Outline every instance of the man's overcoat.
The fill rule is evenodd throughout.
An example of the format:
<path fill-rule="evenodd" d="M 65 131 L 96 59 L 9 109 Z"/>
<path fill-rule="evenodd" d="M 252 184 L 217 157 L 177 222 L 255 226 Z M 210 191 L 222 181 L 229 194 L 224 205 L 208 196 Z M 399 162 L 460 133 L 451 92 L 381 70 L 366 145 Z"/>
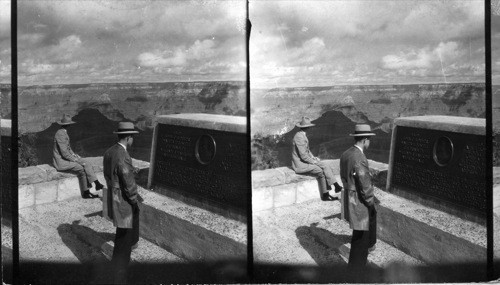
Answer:
<path fill-rule="evenodd" d="M 128 153 L 124 147 L 117 143 L 111 147 L 105 152 L 103 160 L 104 175 L 108 188 L 107 195 L 107 203 L 109 216 L 113 219 L 114 226 L 120 228 L 132 228 L 133 210 L 133 205 L 137 204 L 137 187 L 134 175 L 134 169 L 130 155 Z"/>
<path fill-rule="evenodd" d="M 356 230 L 369 231 L 369 208 L 374 207 L 374 191 L 369 170 L 368 162 L 363 152 L 355 146 L 353 146 L 343 153 L 340 160 L 340 174 L 344 189 L 342 200 L 342 205 L 345 218 L 350 224 L 351 229 Z"/>

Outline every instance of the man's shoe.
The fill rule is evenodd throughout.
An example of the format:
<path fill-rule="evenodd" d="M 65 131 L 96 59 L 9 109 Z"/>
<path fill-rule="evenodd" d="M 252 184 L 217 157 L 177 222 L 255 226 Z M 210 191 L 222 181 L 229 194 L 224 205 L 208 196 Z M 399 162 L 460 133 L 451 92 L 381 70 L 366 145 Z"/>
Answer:
<path fill-rule="evenodd" d="M 90 193 L 90 191 L 85 191 L 82 196 L 82 198 L 86 199 L 90 199 L 97 198 L 100 196 Z"/>
<path fill-rule="evenodd" d="M 335 193 L 338 193 L 342 191 L 343 187 L 338 184 L 339 183 L 334 183 L 335 191 L 334 189 Z"/>
<path fill-rule="evenodd" d="M 376 248 L 376 245 L 371 246 L 373 247 L 368 248 L 368 253 L 372 253 Z"/>
<path fill-rule="evenodd" d="M 333 201 L 339 199 L 337 198 L 332 196 L 328 193 L 323 193 L 321 199 L 321 200 L 326 201 Z"/>
<path fill-rule="evenodd" d="M 95 182 L 95 189 L 96 191 L 100 190 L 104 188 L 104 185 L 102 184 L 97 180 Z"/>

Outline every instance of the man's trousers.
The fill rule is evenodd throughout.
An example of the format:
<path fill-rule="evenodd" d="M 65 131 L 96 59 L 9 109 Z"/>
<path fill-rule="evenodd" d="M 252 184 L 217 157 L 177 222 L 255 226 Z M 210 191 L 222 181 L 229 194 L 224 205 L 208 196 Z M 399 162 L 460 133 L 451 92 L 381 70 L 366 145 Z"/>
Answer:
<path fill-rule="evenodd" d="M 351 245 L 348 264 L 349 268 L 360 268 L 365 266 L 367 262 L 368 249 L 376 244 L 376 232 L 377 226 L 376 211 L 374 207 L 370 208 L 369 227 L 368 231 L 353 230 Z"/>
<path fill-rule="evenodd" d="M 135 244 L 139 241 L 139 209 L 137 205 L 134 206 L 133 215 L 132 228 L 117 228 L 114 242 L 114 246 L 112 259 L 112 263 L 114 270 L 114 275 L 115 283 L 126 283 L 127 275 L 127 270 L 131 255 L 132 247 Z"/>
<path fill-rule="evenodd" d="M 295 172 L 298 174 L 309 174 L 314 176 L 318 179 L 319 183 L 320 192 L 325 193 L 329 191 L 329 187 L 337 181 L 333 172 L 333 170 L 328 164 L 323 161 L 320 161 L 316 164 L 311 164 L 306 168 Z"/>
<path fill-rule="evenodd" d="M 71 172 L 76 173 L 78 178 L 81 195 L 91 187 L 92 182 L 98 179 L 97 178 L 94 171 L 92 166 L 88 160 L 81 158 L 85 164 L 85 167 L 76 162 L 69 162 L 68 160 L 67 167 L 57 169 L 58 171 Z"/>

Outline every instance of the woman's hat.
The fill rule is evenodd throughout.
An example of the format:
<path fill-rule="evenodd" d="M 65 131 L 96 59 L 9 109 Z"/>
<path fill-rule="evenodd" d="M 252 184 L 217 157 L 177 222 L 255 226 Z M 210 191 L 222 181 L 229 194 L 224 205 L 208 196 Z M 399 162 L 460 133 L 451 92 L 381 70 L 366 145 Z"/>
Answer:
<path fill-rule="evenodd" d="M 371 131 L 371 127 L 369 125 L 365 124 L 359 124 L 355 125 L 355 130 L 354 134 L 350 134 L 350 136 L 375 136 L 376 134 Z"/>
<path fill-rule="evenodd" d="M 67 125 L 74 124 L 77 122 L 72 121 L 70 116 L 67 114 L 63 114 L 63 116 L 61 120 L 57 122 L 60 125 Z"/>
<path fill-rule="evenodd" d="M 132 122 L 119 122 L 117 131 L 113 132 L 115 134 L 135 134 L 139 133 L 139 132 L 135 130 L 134 125 Z"/>
<path fill-rule="evenodd" d="M 310 118 L 306 117 L 302 117 L 302 121 L 296 124 L 297 127 L 302 128 L 311 127 L 316 125 L 314 124 L 312 124 Z"/>

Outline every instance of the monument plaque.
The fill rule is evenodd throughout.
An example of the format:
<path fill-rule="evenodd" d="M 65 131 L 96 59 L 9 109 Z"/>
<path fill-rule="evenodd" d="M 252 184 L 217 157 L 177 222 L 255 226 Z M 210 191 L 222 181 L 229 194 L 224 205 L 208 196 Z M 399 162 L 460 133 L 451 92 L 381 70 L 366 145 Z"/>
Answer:
<path fill-rule="evenodd" d="M 486 216 L 486 176 L 485 119 L 442 116 L 420 116 L 395 119 L 392 138 L 391 153 L 387 185 L 388 191 L 439 209 L 461 217 L 477 221 L 483 221 Z"/>
<path fill-rule="evenodd" d="M 0 185 L 1 193 L 1 201 L 2 217 L 11 217 L 12 203 L 11 174 L 11 120 L 1 119 L 1 139 L 0 137 L 1 150 L 0 154 L 1 160 L 0 170 L 1 172 L 1 181 Z"/>
<path fill-rule="evenodd" d="M 155 192 L 168 196 L 180 197 L 187 202 L 193 202 L 210 210 L 219 210 L 224 213 L 232 213 L 239 217 L 246 217 L 247 205 L 247 199 L 249 188 L 247 167 L 248 153 L 248 144 L 246 132 L 246 118 L 230 116 L 205 114 L 180 114 L 161 116 L 157 117 L 152 150 L 150 175 L 148 183 L 150 188 Z"/>

